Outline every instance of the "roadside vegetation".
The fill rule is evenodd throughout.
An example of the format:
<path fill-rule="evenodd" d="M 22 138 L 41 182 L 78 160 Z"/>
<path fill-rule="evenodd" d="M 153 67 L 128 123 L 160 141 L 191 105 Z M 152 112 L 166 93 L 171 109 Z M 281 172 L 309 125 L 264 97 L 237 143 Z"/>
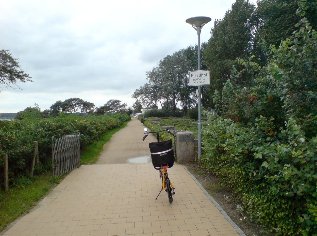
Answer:
<path fill-rule="evenodd" d="M 221 184 L 231 191 L 240 203 L 239 211 L 243 212 L 251 221 L 266 228 L 274 235 L 314 235 L 317 231 L 317 144 L 317 20 L 317 6 L 315 1 L 286 1 L 264 0 L 258 1 L 256 6 L 247 1 L 237 0 L 232 6 L 223 19 L 216 20 L 208 43 L 202 45 L 202 68 L 211 71 L 211 86 L 203 86 L 202 102 L 205 112 L 203 128 L 203 152 L 199 164 L 202 169 L 218 178 Z M 188 72 L 196 69 L 196 47 L 189 47 L 167 56 L 160 61 L 157 67 L 147 73 L 147 83 L 135 91 L 134 96 L 142 106 L 148 108 L 145 117 L 153 116 L 164 117 L 164 112 L 168 115 L 191 117 L 190 112 L 197 105 L 197 98 L 194 87 L 188 87 Z M 178 126 L 181 119 L 177 118 L 169 123 Z M 192 124 L 186 124 L 188 130 L 193 128 Z M 162 108 L 158 111 L 149 111 L 158 107 Z M 160 120 L 163 124 L 167 123 L 165 118 Z M 154 125 L 160 122 L 154 120 Z"/>
<path fill-rule="evenodd" d="M 67 134 L 80 133 L 81 141 L 81 164 L 91 164 L 96 161 L 104 143 L 110 140 L 111 136 L 120 129 L 124 127 L 131 117 L 126 114 L 118 114 L 81 116 L 72 114 L 62 114 L 56 117 L 44 118 L 40 117 L 28 116 L 21 120 L 5 121 L 0 121 L 0 172 L 1 180 L 0 201 L 0 231 L 4 229 L 8 224 L 29 210 L 58 183 L 64 177 L 53 177 L 51 173 L 51 147 L 52 137 L 60 137 Z M 2 158 L 6 153 L 9 158 L 9 189 L 6 193 L 3 189 L 3 160 Z M 34 150 L 34 141 L 38 141 L 39 145 L 39 159 L 40 163 L 36 166 L 33 177 L 30 176 L 30 168 Z"/>
<path fill-rule="evenodd" d="M 0 141 L 1 145 L 0 150 L 0 154 L 2 157 L 6 154 L 9 158 L 9 174 L 10 184 L 13 184 L 16 177 L 28 175 L 30 168 L 34 150 L 34 141 L 38 141 L 39 153 L 39 159 L 40 163 L 35 170 L 35 174 L 41 173 L 51 169 L 51 149 L 52 137 L 57 138 L 66 135 L 78 133 L 80 134 L 80 140 L 81 150 L 85 150 L 87 146 L 101 139 L 103 135 L 114 129 L 122 126 L 122 125 L 131 118 L 126 114 L 121 114 L 103 115 L 99 116 L 95 115 L 82 116 L 70 114 L 63 114 L 56 117 L 44 118 L 28 118 L 20 120 L 6 121 L 0 122 Z M 3 167 L 3 161 L 1 157 L 0 164 Z M 1 177 L 3 169 L 1 167 L 0 172 Z"/>
<path fill-rule="evenodd" d="M 209 192 L 216 198 L 229 214 L 246 233 L 261 235 L 268 235 L 272 233 L 280 235 L 305 235 L 304 229 L 308 231 L 316 226 L 316 211 L 314 207 L 314 191 L 316 184 L 314 175 L 316 174 L 315 165 L 316 150 L 314 142 L 310 143 L 302 143 L 303 136 L 292 135 L 293 132 L 299 132 L 297 125 L 291 123 L 289 128 L 283 131 L 284 135 L 280 140 L 274 142 L 265 135 L 263 136 L 263 127 L 248 128 L 237 125 L 232 121 L 218 116 L 210 115 L 203 127 L 203 154 L 201 160 L 196 163 L 188 163 L 189 170 L 195 175 Z M 190 125 L 195 121 L 191 119 L 167 117 L 163 118 L 149 117 L 144 120 L 144 124 L 151 130 L 160 130 L 164 126 L 173 126 L 178 130 L 188 130 L 197 135 L 197 127 Z M 276 233 L 276 229 L 271 226 L 276 224 L 286 228 L 281 232 Z M 295 221 L 304 216 L 308 219 L 307 229 L 304 221 Z M 165 140 L 173 138 L 168 134 L 163 134 L 161 138 Z M 303 233 L 290 233 L 300 230 L 296 227 L 304 227 Z M 305 209 L 303 203 L 309 200 L 309 207 Z M 294 193 L 298 188 L 306 193 Z M 263 155 L 272 155 L 263 160 Z M 282 144 L 284 136 L 286 140 Z M 291 133 L 293 138 L 289 139 Z M 297 169 L 302 164 L 302 168 Z"/>
<path fill-rule="evenodd" d="M 21 177 L 15 180 L 14 186 L 11 186 L 8 192 L 0 191 L 0 232 L 9 224 L 22 215 L 26 213 L 56 185 L 62 178 L 53 177 L 51 174 L 47 173 L 32 178 L 28 177 Z"/>

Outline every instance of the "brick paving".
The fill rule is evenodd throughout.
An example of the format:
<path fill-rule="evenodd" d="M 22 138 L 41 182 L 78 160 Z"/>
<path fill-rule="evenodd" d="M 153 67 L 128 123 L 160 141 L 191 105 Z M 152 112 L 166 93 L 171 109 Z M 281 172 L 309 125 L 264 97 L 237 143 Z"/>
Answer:
<path fill-rule="evenodd" d="M 145 164 L 106 164 L 84 165 L 72 172 L 56 187 L 30 212 L 17 220 L 4 231 L 0 235 L 5 236 L 71 236 L 90 235 L 99 236 L 122 235 L 185 236 L 221 235 L 225 236 L 236 235 L 244 235 L 242 231 L 228 218 L 200 185 L 184 166 L 176 164 L 169 171 L 169 175 L 176 188 L 173 204 L 169 204 L 166 192 L 162 192 L 157 201 L 155 198 L 160 189 L 160 179 L 158 173 L 149 162 Z"/>

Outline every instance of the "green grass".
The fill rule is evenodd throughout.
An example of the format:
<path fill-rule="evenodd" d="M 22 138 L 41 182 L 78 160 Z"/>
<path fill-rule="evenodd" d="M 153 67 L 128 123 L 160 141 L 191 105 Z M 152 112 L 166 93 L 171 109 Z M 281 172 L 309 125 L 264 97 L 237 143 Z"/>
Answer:
<path fill-rule="evenodd" d="M 20 216 L 28 211 L 42 198 L 46 195 L 49 190 L 59 182 L 61 178 L 52 177 L 49 173 L 44 175 L 34 177 L 31 179 L 24 177 L 20 184 L 10 188 L 8 192 L 0 192 L 0 232 L 10 223 Z"/>
<path fill-rule="evenodd" d="M 108 142 L 111 138 L 113 134 L 117 132 L 121 129 L 125 127 L 127 124 L 127 122 L 126 121 L 123 125 L 110 131 L 103 135 L 101 139 L 98 141 L 88 146 L 82 151 L 81 156 L 81 164 L 94 164 L 98 159 L 100 154 L 103 150 L 103 148 L 104 144 Z"/>

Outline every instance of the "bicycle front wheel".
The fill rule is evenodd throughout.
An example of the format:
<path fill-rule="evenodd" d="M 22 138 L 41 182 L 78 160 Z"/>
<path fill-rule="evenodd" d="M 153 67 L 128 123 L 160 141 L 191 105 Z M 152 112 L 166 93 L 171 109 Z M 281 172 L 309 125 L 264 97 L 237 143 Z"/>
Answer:
<path fill-rule="evenodd" d="M 167 177 L 166 182 L 166 190 L 168 195 L 169 201 L 169 203 L 172 203 L 173 202 L 172 189 L 171 184 L 169 179 Z"/>

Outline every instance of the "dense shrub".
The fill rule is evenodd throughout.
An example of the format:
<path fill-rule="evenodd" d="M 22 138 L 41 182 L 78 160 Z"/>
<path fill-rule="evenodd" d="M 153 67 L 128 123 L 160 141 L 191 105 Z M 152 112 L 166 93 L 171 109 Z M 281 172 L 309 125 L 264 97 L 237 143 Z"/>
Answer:
<path fill-rule="evenodd" d="M 198 108 L 193 108 L 195 109 L 189 109 L 187 113 L 187 116 L 191 119 L 197 120 L 198 118 Z"/>
<path fill-rule="evenodd" d="M 9 158 L 9 176 L 12 181 L 17 176 L 26 174 L 30 168 L 32 158 L 34 149 L 34 141 L 38 141 L 39 149 L 40 162 L 45 165 L 48 164 L 50 167 L 51 159 L 51 153 L 52 137 L 57 138 L 69 134 L 80 133 L 81 137 L 81 148 L 84 149 L 87 145 L 96 141 L 109 130 L 119 126 L 131 118 L 125 114 L 114 114 L 116 115 L 98 116 L 88 116 L 64 115 L 54 118 L 32 119 L 26 119 L 10 121 L 0 121 L 0 155 L 8 154 Z M 3 168 L 0 168 L 0 176 L 2 176 L 2 172 Z M 2 158 L 0 158 L 0 164 L 2 167 Z"/>
<path fill-rule="evenodd" d="M 213 98 L 216 112 L 219 116 L 211 118 L 204 130 L 203 143 L 203 155 L 202 162 L 206 168 L 221 177 L 223 184 L 234 191 L 236 195 L 243 203 L 244 209 L 255 221 L 268 227 L 276 234 L 283 235 L 312 235 L 317 232 L 317 220 L 316 216 L 317 202 L 317 165 L 317 150 L 316 146 L 317 136 L 317 110 L 316 106 L 317 98 L 317 34 L 304 18 L 299 22 L 297 31 L 289 38 L 283 41 L 278 48 L 272 47 L 270 58 L 267 65 L 260 69 L 256 66 L 248 69 L 248 73 L 255 70 L 253 81 L 245 87 L 239 85 L 240 78 L 238 73 L 233 73 L 231 79 L 226 81 L 221 91 L 216 91 Z"/>
<path fill-rule="evenodd" d="M 305 233 L 317 232 L 316 209 L 317 197 L 316 193 L 317 181 L 317 168 L 316 164 L 317 158 L 316 137 L 310 140 L 306 140 L 303 132 L 294 119 L 289 119 L 277 137 L 271 131 L 272 121 L 262 116 L 257 120 L 255 127 L 244 127 L 230 120 L 212 116 L 204 129 L 203 136 L 204 140 L 202 162 L 205 167 L 221 178 L 223 184 L 234 191 L 243 204 L 245 211 L 256 221 L 274 230 L 275 233 L 283 235 L 294 235 Z"/>
<path fill-rule="evenodd" d="M 175 111 L 167 110 L 157 109 L 154 109 L 147 111 L 144 113 L 144 117 L 181 117 L 183 116 L 183 112 L 178 110 L 174 112 Z"/>

